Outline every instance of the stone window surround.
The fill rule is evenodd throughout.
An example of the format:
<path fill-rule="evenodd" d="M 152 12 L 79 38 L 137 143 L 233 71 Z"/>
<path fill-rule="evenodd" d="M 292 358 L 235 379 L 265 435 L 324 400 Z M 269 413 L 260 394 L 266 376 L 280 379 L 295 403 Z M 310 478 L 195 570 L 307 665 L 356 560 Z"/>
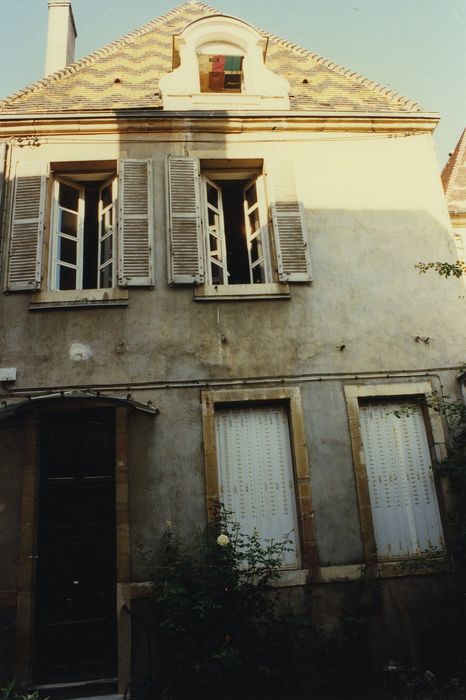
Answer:
<path fill-rule="evenodd" d="M 432 395 L 433 389 L 430 381 L 406 383 L 353 385 L 345 385 L 344 390 L 347 408 L 358 502 L 363 550 L 363 567 L 369 577 L 410 575 L 414 573 L 433 573 L 442 568 L 442 560 L 438 557 L 433 558 L 423 557 L 424 566 L 420 569 L 416 566 L 410 567 L 409 563 L 420 559 L 386 562 L 377 562 L 376 547 L 369 491 L 359 418 L 359 399 L 375 399 L 404 398 L 408 401 L 415 397 L 423 399 L 423 412 L 432 458 L 439 461 L 443 460 L 447 455 L 446 438 L 441 415 L 429 407 L 426 400 Z M 442 481 L 436 484 L 441 514 L 444 515 L 447 493 L 446 484 Z"/>
<path fill-rule="evenodd" d="M 297 516 L 299 527 L 302 569 L 283 572 L 279 585 L 301 585 L 307 581 L 308 574 L 312 576 L 317 573 L 318 560 L 311 492 L 309 464 L 305 436 L 300 388 L 257 388 L 259 389 L 205 390 L 201 392 L 204 444 L 204 459 L 208 518 L 212 513 L 212 506 L 218 501 L 219 491 L 215 423 L 215 411 L 216 407 L 238 404 L 246 406 L 261 402 L 269 404 L 278 403 L 286 405 L 288 409 L 291 447 L 293 458 L 296 496 Z"/>

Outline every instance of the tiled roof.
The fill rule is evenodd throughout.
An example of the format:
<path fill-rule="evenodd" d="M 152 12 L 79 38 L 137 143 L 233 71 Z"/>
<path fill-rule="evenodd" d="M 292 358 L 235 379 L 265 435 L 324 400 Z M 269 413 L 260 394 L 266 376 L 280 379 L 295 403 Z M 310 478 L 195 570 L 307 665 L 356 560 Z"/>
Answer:
<path fill-rule="evenodd" d="M 16 93 L 0 102 L 0 113 L 39 113 L 125 110 L 130 109 L 163 108 L 158 87 L 158 78 L 172 70 L 172 36 L 180 32 L 188 23 L 205 16 L 222 13 L 196 0 L 191 0 L 84 58 Z M 292 111 L 324 111 L 421 112 L 419 105 L 361 76 L 287 41 L 263 31 L 269 40 L 266 62 L 268 68 L 288 79 L 291 87 L 290 99 Z"/>
<path fill-rule="evenodd" d="M 448 204 L 449 210 L 453 212 L 455 211 L 466 212 L 466 129 L 465 129 L 454 151 L 451 155 L 442 173 L 442 180 Z"/>

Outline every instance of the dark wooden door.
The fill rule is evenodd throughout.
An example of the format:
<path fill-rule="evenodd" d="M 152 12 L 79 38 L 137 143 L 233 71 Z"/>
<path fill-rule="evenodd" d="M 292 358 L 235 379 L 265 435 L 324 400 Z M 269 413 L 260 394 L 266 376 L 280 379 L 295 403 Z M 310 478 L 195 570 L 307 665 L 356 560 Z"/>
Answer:
<path fill-rule="evenodd" d="M 44 413 L 42 427 L 38 535 L 38 556 L 35 610 L 34 674 L 37 681 L 60 682 L 116 677 L 116 545 L 115 516 L 115 443 L 114 412 L 110 409 Z"/>

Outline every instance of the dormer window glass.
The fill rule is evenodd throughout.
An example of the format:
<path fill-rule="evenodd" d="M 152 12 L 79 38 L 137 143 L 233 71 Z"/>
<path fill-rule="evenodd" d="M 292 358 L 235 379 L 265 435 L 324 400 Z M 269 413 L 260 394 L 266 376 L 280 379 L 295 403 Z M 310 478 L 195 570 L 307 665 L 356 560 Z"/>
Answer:
<path fill-rule="evenodd" d="M 200 85 L 201 93 L 241 93 L 243 81 L 243 57 L 238 55 L 208 54 L 198 54 Z"/>

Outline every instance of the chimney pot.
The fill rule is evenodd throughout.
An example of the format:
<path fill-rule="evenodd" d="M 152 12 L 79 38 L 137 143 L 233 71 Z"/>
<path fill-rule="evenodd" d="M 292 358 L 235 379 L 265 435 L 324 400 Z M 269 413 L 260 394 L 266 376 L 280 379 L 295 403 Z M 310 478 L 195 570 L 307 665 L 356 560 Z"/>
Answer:
<path fill-rule="evenodd" d="M 71 0 L 49 0 L 48 5 L 49 10 L 45 73 L 47 75 L 60 70 L 75 60 L 75 43 L 77 35 L 71 4 Z"/>

